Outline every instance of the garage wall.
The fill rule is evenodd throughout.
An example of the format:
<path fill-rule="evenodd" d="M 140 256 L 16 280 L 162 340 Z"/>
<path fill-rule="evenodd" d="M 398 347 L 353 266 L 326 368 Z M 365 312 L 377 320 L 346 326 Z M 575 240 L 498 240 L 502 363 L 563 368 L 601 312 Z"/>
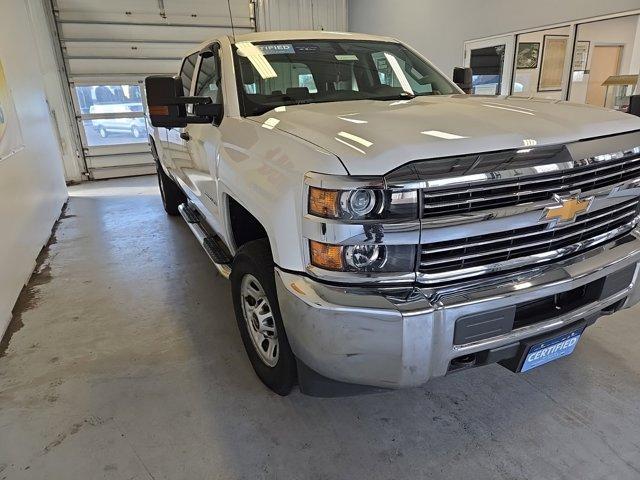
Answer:
<path fill-rule="evenodd" d="M 640 0 L 538 0 L 534 2 L 522 0 L 454 0 L 447 2 L 431 0 L 404 0 L 400 2 L 391 2 L 387 0 L 349 0 L 349 31 L 386 35 L 396 37 L 412 45 L 450 76 L 454 67 L 463 64 L 463 41 L 568 21 L 631 10 L 640 8 Z"/>
<path fill-rule="evenodd" d="M 49 35 L 45 30 L 35 28 L 33 19 L 44 20 L 41 2 L 25 0 L 0 0 L 0 58 L 16 111 L 22 139 L 22 146 L 13 154 L 0 161 L 0 319 L 0 336 L 5 330 L 11 318 L 11 310 L 23 286 L 27 281 L 34 267 L 37 255 L 50 236 L 52 226 L 60 214 L 60 210 L 67 197 L 63 170 L 60 144 L 46 100 L 44 78 L 52 74 L 50 67 L 42 62 L 35 35 Z"/>
<path fill-rule="evenodd" d="M 257 26 L 259 31 L 290 30 L 315 30 L 346 31 L 348 27 L 347 22 L 347 0 L 257 0 L 256 7 Z"/>

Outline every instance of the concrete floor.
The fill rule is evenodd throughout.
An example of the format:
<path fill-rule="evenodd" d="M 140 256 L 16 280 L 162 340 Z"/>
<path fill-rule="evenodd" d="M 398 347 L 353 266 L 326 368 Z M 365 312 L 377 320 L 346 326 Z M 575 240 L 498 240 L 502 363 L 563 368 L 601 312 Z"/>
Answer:
<path fill-rule="evenodd" d="M 640 309 L 634 309 L 602 320 L 588 331 L 573 356 L 524 375 L 515 375 L 496 365 L 441 378 L 421 388 L 342 399 L 315 399 L 296 392 L 284 399 L 271 393 L 259 383 L 245 357 L 233 315 L 228 282 L 218 276 L 182 221 L 163 214 L 154 177 L 92 183 L 72 188 L 68 209 L 17 307 L 5 356 L 0 359 L 0 479 L 372 479 L 602 479 L 640 479 Z"/>

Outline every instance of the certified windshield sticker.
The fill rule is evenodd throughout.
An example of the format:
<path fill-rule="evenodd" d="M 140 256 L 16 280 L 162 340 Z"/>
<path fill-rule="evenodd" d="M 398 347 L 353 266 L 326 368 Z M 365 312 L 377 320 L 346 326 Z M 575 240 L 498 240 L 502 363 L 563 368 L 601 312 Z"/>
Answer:
<path fill-rule="evenodd" d="M 341 54 L 343 55 L 335 55 L 335 58 L 339 61 L 358 61 L 358 57 L 355 55 L 345 54 Z"/>
<path fill-rule="evenodd" d="M 257 46 L 263 55 L 291 54 L 295 54 L 294 48 L 292 44 L 265 44 L 261 45 L 257 45 Z"/>

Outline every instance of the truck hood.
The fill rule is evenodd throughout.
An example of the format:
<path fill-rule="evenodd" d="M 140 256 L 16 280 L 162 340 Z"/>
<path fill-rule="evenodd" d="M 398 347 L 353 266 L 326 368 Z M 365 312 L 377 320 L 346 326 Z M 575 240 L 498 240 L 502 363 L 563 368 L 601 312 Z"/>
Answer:
<path fill-rule="evenodd" d="M 336 155 L 351 175 L 381 175 L 413 160 L 448 157 L 476 153 L 563 143 L 636 130 L 640 130 L 640 118 L 606 109 L 550 100 L 507 97 L 454 95 L 443 96 L 417 97 L 409 100 L 381 101 L 368 100 L 311 104 L 280 107 L 261 116 L 251 118 L 266 128 L 279 130 L 300 137 Z"/>

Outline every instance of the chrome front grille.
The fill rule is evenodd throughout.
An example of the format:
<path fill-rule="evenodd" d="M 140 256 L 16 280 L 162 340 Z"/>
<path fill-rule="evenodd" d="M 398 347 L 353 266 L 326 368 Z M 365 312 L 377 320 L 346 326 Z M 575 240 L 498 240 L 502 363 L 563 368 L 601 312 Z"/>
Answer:
<path fill-rule="evenodd" d="M 549 224 L 538 224 L 506 231 L 439 242 L 422 244 L 419 271 L 437 281 L 439 277 L 446 278 L 453 272 L 459 277 L 467 274 L 490 273 L 494 271 L 502 271 L 520 267 L 525 264 L 539 263 L 552 260 L 586 248 L 593 247 L 630 230 L 638 220 L 640 202 L 638 197 L 579 216 L 573 224 L 558 224 L 555 228 L 549 229 Z"/>
<path fill-rule="evenodd" d="M 388 188 L 419 190 L 420 206 L 420 234 L 416 278 L 419 283 L 429 287 L 473 280 L 500 274 L 515 274 L 567 258 L 632 234 L 640 237 L 640 130 L 567 143 L 412 161 L 387 173 L 384 181 Z M 589 205 L 583 213 L 571 202 Z M 577 217 L 570 216 L 575 206 Z"/>
<path fill-rule="evenodd" d="M 557 165 L 541 165 L 534 168 L 540 172 L 535 175 L 529 175 L 512 178 L 500 179 L 500 174 L 485 175 L 486 179 L 475 183 L 460 184 L 454 188 L 427 188 L 422 191 L 423 201 L 423 218 L 432 218 L 500 208 L 551 199 L 554 194 L 563 194 L 575 191 L 590 191 L 640 177 L 640 148 L 636 147 L 630 150 L 583 159 L 570 169 L 558 171 Z"/>

